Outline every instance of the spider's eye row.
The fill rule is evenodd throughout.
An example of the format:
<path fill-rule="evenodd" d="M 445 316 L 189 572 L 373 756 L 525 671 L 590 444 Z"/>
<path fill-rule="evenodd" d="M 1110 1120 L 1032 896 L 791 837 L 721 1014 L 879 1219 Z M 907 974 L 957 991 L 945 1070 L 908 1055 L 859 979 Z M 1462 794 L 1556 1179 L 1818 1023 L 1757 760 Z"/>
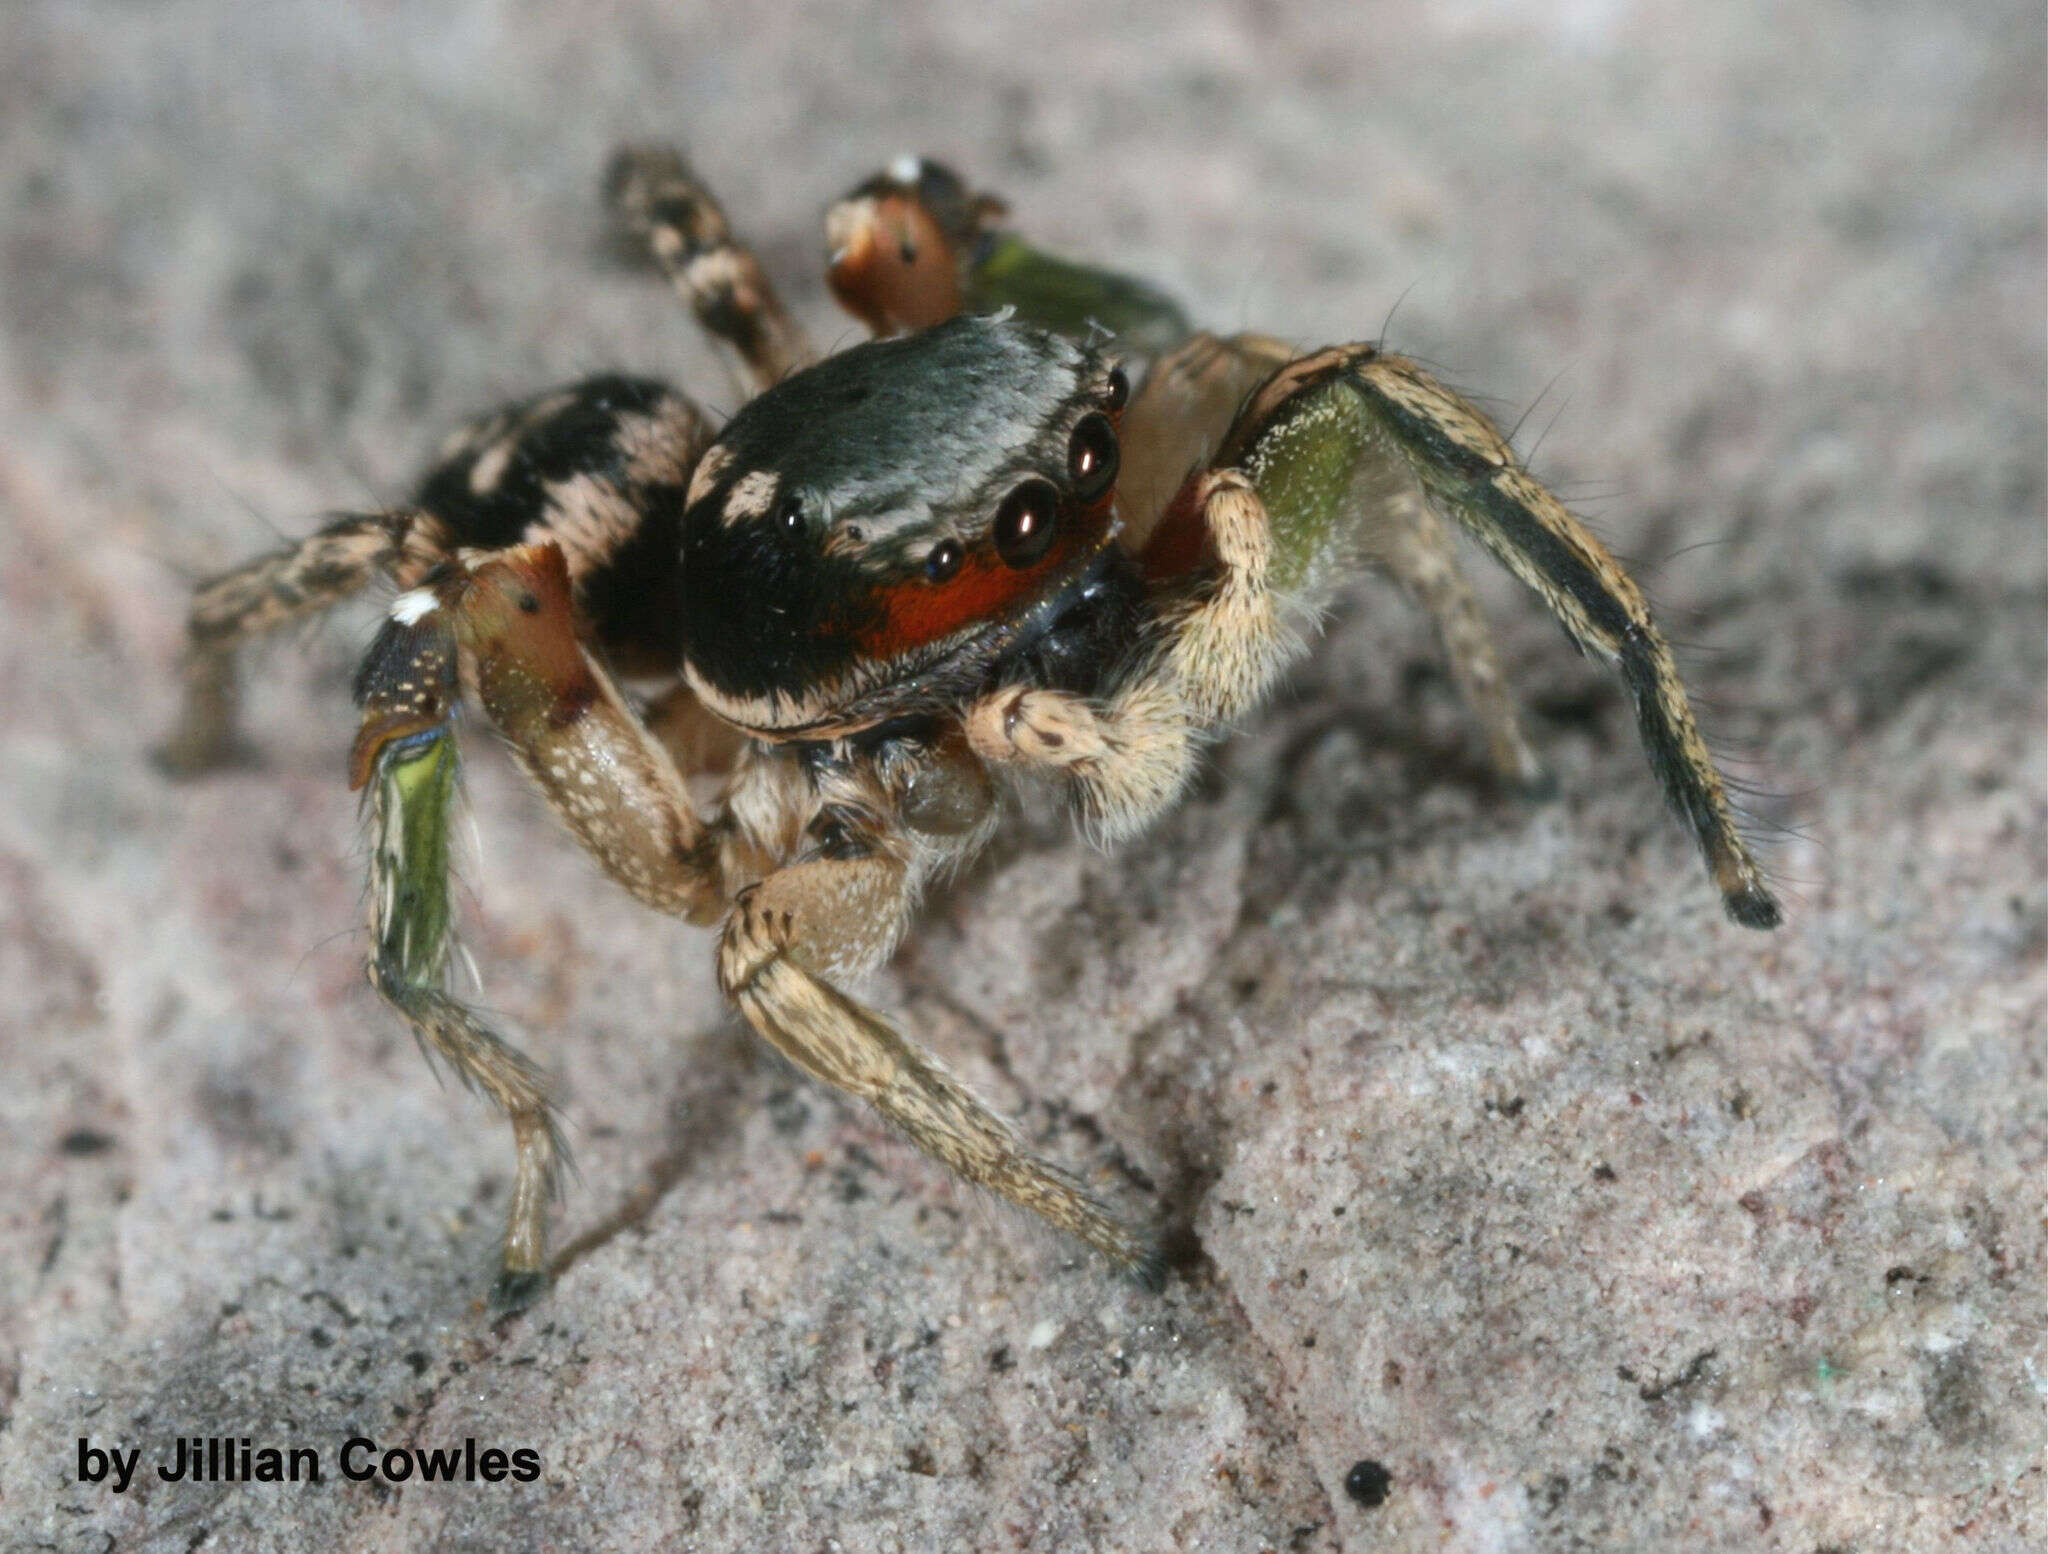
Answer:
<path fill-rule="evenodd" d="M 1119 450 L 1115 432 L 1106 415 L 1091 412 L 1080 420 L 1075 427 L 1069 446 L 1069 474 L 1081 499 L 1090 503 L 1101 496 L 1114 481 L 1119 467 Z"/>
<path fill-rule="evenodd" d="M 928 552 L 925 563 L 925 570 L 928 581 L 936 584 L 947 582 L 958 572 L 964 558 L 964 551 L 959 542 L 949 538 L 940 541 Z"/>
<path fill-rule="evenodd" d="M 993 523 L 993 536 L 999 557 L 1010 567 L 1020 569 L 1034 565 L 1044 557 L 1052 545 L 1057 522 L 1059 495 L 1051 481 L 1033 477 L 1014 488 L 1002 501 Z"/>
<path fill-rule="evenodd" d="M 1105 402 L 1106 409 L 1113 414 L 1122 411 L 1129 402 L 1130 386 L 1128 377 L 1121 365 L 1113 365 L 1108 375 Z"/>

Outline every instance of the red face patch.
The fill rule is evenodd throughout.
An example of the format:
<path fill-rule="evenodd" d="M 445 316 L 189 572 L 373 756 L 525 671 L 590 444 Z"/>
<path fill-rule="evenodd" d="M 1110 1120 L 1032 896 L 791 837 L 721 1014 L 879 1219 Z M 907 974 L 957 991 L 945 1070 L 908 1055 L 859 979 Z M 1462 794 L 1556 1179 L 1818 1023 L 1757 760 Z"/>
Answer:
<path fill-rule="evenodd" d="M 877 589 L 872 598 L 876 622 L 855 636 L 856 647 L 865 658 L 886 660 L 942 640 L 973 625 L 1002 620 L 1021 611 L 1052 582 L 1066 576 L 1076 562 L 1099 549 L 1108 536 L 1113 510 L 1113 493 L 1107 492 L 1086 508 L 1063 508 L 1054 540 L 1044 556 L 1030 567 L 1014 568 L 1000 560 L 992 540 L 986 538 L 966 553 L 952 578 L 940 584 L 921 578 Z"/>

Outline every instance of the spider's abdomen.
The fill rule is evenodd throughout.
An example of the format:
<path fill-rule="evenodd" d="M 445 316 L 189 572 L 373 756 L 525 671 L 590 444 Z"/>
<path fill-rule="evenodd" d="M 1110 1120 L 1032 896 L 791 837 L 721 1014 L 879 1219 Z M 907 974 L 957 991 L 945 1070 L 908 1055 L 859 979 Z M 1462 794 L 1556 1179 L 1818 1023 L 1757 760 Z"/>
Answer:
<path fill-rule="evenodd" d="M 502 408 L 451 437 L 417 491 L 416 504 L 446 525 L 456 546 L 491 549 L 552 539 L 562 547 L 581 609 L 610 655 L 634 672 L 673 673 L 680 659 L 681 604 L 677 566 L 686 483 L 711 433 L 704 417 L 687 398 L 658 380 L 607 373 Z"/>

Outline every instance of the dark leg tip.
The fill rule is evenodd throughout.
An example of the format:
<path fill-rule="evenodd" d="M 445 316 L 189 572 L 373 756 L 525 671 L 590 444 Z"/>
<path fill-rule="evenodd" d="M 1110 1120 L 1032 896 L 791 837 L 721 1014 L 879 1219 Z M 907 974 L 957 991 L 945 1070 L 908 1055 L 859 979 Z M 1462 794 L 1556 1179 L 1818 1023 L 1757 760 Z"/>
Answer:
<path fill-rule="evenodd" d="M 491 1300 L 494 1315 L 500 1317 L 512 1315 L 524 1310 L 536 1302 L 546 1293 L 549 1281 L 545 1271 L 515 1271 L 507 1268 L 501 1272 L 494 1283 Z"/>
<path fill-rule="evenodd" d="M 1165 1247 L 1155 1246 L 1129 1266 L 1132 1280 L 1148 1293 L 1155 1295 L 1163 1293 L 1167 1280 L 1170 1263 Z"/>
<path fill-rule="evenodd" d="M 1728 895 L 1725 899 L 1726 914 L 1738 925 L 1757 930 L 1770 930 L 1779 927 L 1783 920 L 1782 910 L 1776 899 L 1766 890 L 1758 885 Z"/>

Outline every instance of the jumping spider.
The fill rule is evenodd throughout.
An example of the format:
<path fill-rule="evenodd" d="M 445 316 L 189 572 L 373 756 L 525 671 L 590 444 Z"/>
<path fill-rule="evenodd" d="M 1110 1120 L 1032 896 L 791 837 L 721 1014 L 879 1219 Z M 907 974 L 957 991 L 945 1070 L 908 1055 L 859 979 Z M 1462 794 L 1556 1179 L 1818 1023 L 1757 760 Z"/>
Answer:
<path fill-rule="evenodd" d="M 718 928 L 718 980 L 753 1029 L 807 1074 L 867 1100 L 911 1142 L 953 1170 L 1074 1234 L 1149 1282 L 1161 1276 L 1153 1242 L 1043 1160 L 940 1065 L 839 986 L 890 956 L 929 881 L 990 840 L 1003 778 L 1051 773 L 1098 843 L 1131 836 L 1177 800 L 1204 744 L 1268 692 L 1334 589 L 1360 565 L 1386 571 L 1427 609 L 1506 782 L 1541 780 L 1451 538 L 1458 525 L 1540 595 L 1579 647 L 1616 665 L 1631 695 L 1654 774 L 1694 834 L 1734 921 L 1769 929 L 1781 914 L 1738 830 L 1673 663 L 1637 589 L 1601 545 L 1526 470 L 1488 418 L 1410 361 L 1363 343 L 1300 354 L 1270 338 L 1192 333 L 1173 303 L 1143 283 L 1042 255 L 1002 225 L 1003 207 L 933 162 L 906 159 L 856 189 L 827 214 L 831 290 L 880 338 L 820 361 L 714 199 L 674 151 L 637 147 L 616 156 L 605 189 L 619 233 L 661 267 L 756 391 L 721 431 L 682 393 L 645 377 L 596 376 L 488 415 L 450 440 L 406 507 L 336 516 L 311 537 L 201 586 L 191 607 L 183 720 L 162 754 L 181 772 L 215 765 L 235 750 L 233 653 L 243 643 L 388 578 L 400 591 L 361 667 L 351 785 L 369 791 L 371 983 L 437 1056 L 510 1116 L 518 1159 L 497 1295 L 517 1306 L 544 1286 L 546 1210 L 564 1152 L 544 1075 L 450 993 L 449 841 L 457 706 L 477 702 L 556 814 L 612 878 L 651 908 Z M 685 777 L 722 778 L 716 804 L 693 803 Z M 1137 384 L 1109 352 L 1151 364 Z"/>

